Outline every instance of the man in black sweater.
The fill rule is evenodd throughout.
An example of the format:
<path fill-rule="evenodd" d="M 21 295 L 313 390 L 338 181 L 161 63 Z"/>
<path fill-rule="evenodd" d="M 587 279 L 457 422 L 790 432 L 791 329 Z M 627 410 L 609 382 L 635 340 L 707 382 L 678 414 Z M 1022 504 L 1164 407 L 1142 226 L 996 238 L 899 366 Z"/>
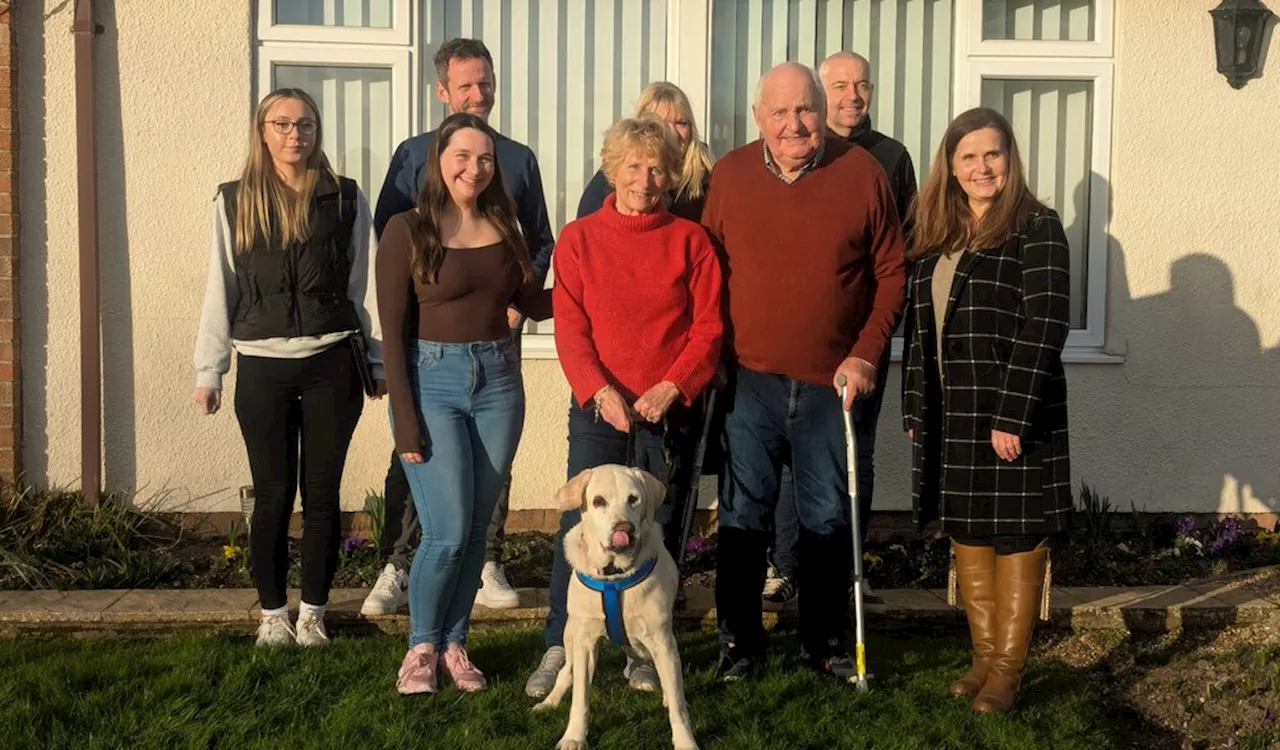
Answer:
<path fill-rule="evenodd" d="M 916 175 L 910 154 L 902 143 L 873 129 L 871 125 L 870 110 L 874 88 L 869 60 L 853 52 L 839 51 L 824 59 L 818 70 L 826 95 L 826 119 L 827 137 L 845 140 L 866 149 L 880 164 L 886 173 L 909 247 L 911 223 L 909 209 L 917 191 Z M 799 528 L 790 469 L 784 466 L 776 515 L 771 567 L 763 592 L 764 603 L 770 608 L 781 607 L 797 595 L 796 575 Z M 862 537 L 867 536 L 874 483 L 874 454 L 877 423 L 886 385 L 890 346 L 886 350 L 877 368 L 878 387 L 871 395 L 858 401 L 854 409 L 858 446 L 858 491 Z M 863 582 L 866 602 L 873 605 L 882 603 Z"/>

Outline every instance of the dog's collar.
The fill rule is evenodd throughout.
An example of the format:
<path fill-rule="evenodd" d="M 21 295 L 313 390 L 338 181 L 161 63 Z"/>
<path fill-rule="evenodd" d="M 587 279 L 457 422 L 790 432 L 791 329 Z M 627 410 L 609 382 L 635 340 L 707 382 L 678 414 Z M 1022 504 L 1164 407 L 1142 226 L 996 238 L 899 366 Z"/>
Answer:
<path fill-rule="evenodd" d="M 654 570 L 659 559 L 655 556 L 637 568 L 631 575 L 617 579 L 600 579 L 594 578 L 580 571 L 576 571 L 577 579 L 590 589 L 601 593 L 603 602 L 607 630 L 610 640 L 619 645 L 625 646 L 629 645 L 622 619 L 622 611 L 621 592 L 634 586 L 645 580 Z"/>

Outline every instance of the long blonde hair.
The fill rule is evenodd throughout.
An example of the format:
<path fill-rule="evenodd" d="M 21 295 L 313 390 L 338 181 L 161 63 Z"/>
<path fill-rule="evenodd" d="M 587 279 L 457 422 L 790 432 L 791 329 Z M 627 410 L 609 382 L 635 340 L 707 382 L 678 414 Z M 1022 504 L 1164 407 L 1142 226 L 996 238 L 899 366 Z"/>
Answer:
<path fill-rule="evenodd" d="M 690 103 L 684 92 L 672 83 L 662 81 L 652 83 L 644 89 L 637 101 L 636 113 L 653 112 L 664 106 L 674 111 L 682 113 L 690 128 L 690 140 L 683 150 L 683 160 L 679 177 L 674 183 L 673 189 L 677 199 L 684 198 L 697 200 L 703 197 L 705 186 L 715 162 L 707 146 L 701 141 Z"/>
<path fill-rule="evenodd" d="M 270 241 L 278 240 L 282 247 L 306 241 L 310 236 L 309 219 L 310 206 L 316 185 L 323 173 L 336 182 L 336 176 L 322 150 L 323 130 L 316 101 L 304 91 L 296 88 L 279 88 L 266 95 L 257 107 L 251 126 L 248 151 L 236 193 L 234 239 L 237 253 L 251 250 L 258 234 Z M 266 116 L 279 101 L 295 98 L 307 106 L 317 123 L 313 148 L 307 160 L 307 171 L 301 191 L 295 192 L 288 187 L 275 168 L 265 141 Z"/>
<path fill-rule="evenodd" d="M 947 255 L 969 248 L 987 248 L 999 246 L 1018 230 L 1029 215 L 1044 208 L 1027 185 L 1020 154 L 1012 128 L 1007 119 L 995 110 L 979 107 L 963 112 L 951 122 L 942 139 L 928 176 L 911 210 L 915 220 L 911 247 L 907 254 L 910 260 L 937 252 Z M 995 129 L 1000 135 L 1008 158 L 1005 185 L 992 206 L 980 220 L 975 221 L 966 195 L 952 174 L 951 163 L 959 143 L 966 135 L 987 128 Z"/>

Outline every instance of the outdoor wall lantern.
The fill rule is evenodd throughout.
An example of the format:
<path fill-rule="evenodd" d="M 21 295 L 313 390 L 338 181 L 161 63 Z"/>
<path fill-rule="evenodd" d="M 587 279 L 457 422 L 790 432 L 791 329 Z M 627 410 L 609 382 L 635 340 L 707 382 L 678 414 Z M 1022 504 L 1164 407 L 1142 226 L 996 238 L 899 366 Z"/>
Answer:
<path fill-rule="evenodd" d="M 1213 18 L 1218 72 L 1224 75 L 1231 86 L 1236 89 L 1241 89 L 1249 79 L 1258 75 L 1265 31 L 1273 13 L 1258 0 L 1223 0 L 1218 6 L 1209 12 Z"/>

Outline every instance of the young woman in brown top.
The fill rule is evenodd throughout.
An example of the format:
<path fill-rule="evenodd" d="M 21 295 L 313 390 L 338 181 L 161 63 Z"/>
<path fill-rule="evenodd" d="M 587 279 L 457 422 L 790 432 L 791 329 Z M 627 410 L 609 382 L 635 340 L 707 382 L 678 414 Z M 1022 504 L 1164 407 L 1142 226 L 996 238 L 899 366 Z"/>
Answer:
<path fill-rule="evenodd" d="M 535 320 L 550 317 L 550 293 L 534 282 L 527 245 L 519 229 L 512 200 L 505 191 L 495 156 L 496 135 L 480 117 L 460 112 L 443 121 L 429 153 L 426 178 L 414 209 L 394 216 L 383 231 L 376 266 L 378 306 L 383 325 L 393 435 L 422 524 L 422 538 L 410 572 L 409 593 L 411 624 L 410 648 L 398 673 L 397 688 L 403 695 L 438 691 L 437 668 L 464 692 L 484 689 L 485 676 L 470 662 L 464 644 L 483 563 L 485 531 L 516 452 L 524 417 L 524 392 L 516 349 L 505 316 L 510 303 Z"/>

